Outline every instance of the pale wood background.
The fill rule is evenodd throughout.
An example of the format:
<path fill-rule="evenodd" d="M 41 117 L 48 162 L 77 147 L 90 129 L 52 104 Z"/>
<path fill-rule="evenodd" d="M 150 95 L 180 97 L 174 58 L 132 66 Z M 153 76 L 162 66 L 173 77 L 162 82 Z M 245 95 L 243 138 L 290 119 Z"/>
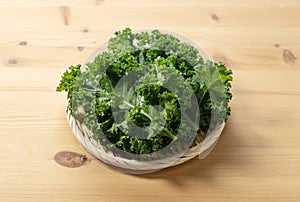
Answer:
<path fill-rule="evenodd" d="M 0 201 L 173 201 L 300 201 L 300 51 L 300 0 L 205 0 L 63 0 L 12 0 L 8 1 L 0 0 Z M 204 160 L 195 159 L 179 166 L 143 176 L 135 176 L 119 173 L 109 169 L 91 157 L 73 137 L 64 114 L 65 94 L 56 93 L 55 89 L 61 74 L 69 65 L 80 63 L 100 44 L 106 40 L 115 31 L 126 27 L 136 28 L 159 28 L 178 32 L 191 38 L 206 50 L 216 60 L 224 61 L 234 72 L 232 115 L 215 150 Z M 53 159 L 56 153 L 65 150 L 88 155 L 88 163 L 78 168 L 68 168 L 58 165 Z"/>

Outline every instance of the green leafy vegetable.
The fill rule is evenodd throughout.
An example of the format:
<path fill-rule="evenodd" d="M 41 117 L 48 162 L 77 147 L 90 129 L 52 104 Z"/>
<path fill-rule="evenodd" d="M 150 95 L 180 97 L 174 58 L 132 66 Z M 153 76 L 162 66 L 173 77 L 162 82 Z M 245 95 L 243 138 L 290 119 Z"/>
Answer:
<path fill-rule="evenodd" d="M 188 141 L 188 137 L 179 132 L 183 129 L 185 134 L 195 134 L 198 130 L 204 135 L 211 127 L 213 128 L 224 122 L 230 114 L 230 108 L 227 103 L 233 98 L 230 91 L 232 78 L 232 71 L 227 69 L 224 63 L 216 63 L 204 60 L 193 46 L 182 43 L 172 35 L 164 34 L 157 30 L 149 32 L 134 33 L 127 27 L 125 30 L 116 32 L 114 37 L 109 40 L 107 50 L 96 57 L 93 62 L 87 64 L 85 71 L 81 71 L 81 65 L 71 66 L 63 75 L 56 91 L 64 91 L 68 92 L 69 108 L 73 116 L 85 124 L 94 134 L 93 138 L 106 147 L 117 148 L 135 154 L 149 154 L 162 149 L 179 138 Z M 190 118 L 197 117 L 199 121 L 195 124 Z M 196 105 L 200 109 L 195 111 L 191 106 Z M 196 102 L 190 98 L 195 94 Z M 182 105 L 186 106 L 183 111 Z"/>

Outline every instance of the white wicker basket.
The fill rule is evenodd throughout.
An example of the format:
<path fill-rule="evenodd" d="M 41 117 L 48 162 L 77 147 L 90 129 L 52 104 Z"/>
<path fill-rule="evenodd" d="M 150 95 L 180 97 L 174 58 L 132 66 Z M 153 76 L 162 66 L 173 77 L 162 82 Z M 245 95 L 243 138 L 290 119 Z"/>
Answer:
<path fill-rule="evenodd" d="M 225 123 L 223 123 L 217 127 L 212 131 L 208 131 L 207 134 L 201 134 L 205 136 L 204 140 L 197 134 L 192 145 L 184 154 L 177 157 L 175 156 L 163 158 L 156 160 L 140 161 L 140 160 L 124 158 L 116 155 L 113 152 L 109 151 L 102 145 L 93 138 L 93 133 L 82 123 L 74 118 L 70 113 L 67 106 L 66 112 L 69 123 L 76 137 L 82 144 L 86 149 L 90 153 L 104 163 L 114 168 L 116 168 L 122 171 L 136 174 L 143 173 L 151 172 L 165 168 L 170 166 L 174 166 L 180 164 L 189 160 L 193 158 L 198 155 L 200 159 L 205 158 L 210 152 L 214 147 L 224 127 Z M 185 37 L 172 32 L 162 31 L 163 33 L 167 33 L 179 38 L 181 42 L 189 44 L 197 48 L 199 52 L 203 57 L 205 59 L 210 59 L 206 53 L 192 41 Z M 92 62 L 97 55 L 106 50 L 107 44 L 108 43 L 104 43 L 95 50 L 89 57 L 85 62 Z M 150 30 L 137 30 L 136 33 L 144 31 L 152 31 Z M 83 64 L 83 71 L 85 67 Z"/>

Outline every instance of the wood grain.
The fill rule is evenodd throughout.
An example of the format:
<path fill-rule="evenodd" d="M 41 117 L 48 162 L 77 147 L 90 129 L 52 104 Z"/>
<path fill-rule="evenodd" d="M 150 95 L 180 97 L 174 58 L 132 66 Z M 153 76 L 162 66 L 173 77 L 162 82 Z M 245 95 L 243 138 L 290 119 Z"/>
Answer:
<path fill-rule="evenodd" d="M 229 0 L 186 0 L 99 0 L 28 0 L 25 5 L 22 0 L 0 1 L 0 174 L 0 201 L 172 201 L 300 201 L 300 106 L 300 20 L 300 0 L 255 0 L 251 1 Z M 120 173 L 106 167 L 86 152 L 72 134 L 64 114 L 66 95 L 55 92 L 55 88 L 63 72 L 68 65 L 82 63 L 95 48 L 109 38 L 113 32 L 124 27 L 141 28 L 157 28 L 175 31 L 187 36 L 204 48 L 214 60 L 225 62 L 234 72 L 232 113 L 216 149 L 204 160 L 194 159 L 182 165 L 151 174 L 135 176 Z M 69 168 L 58 165 L 54 159 L 56 154 L 63 151 L 75 152 L 88 158 L 79 168 Z"/>

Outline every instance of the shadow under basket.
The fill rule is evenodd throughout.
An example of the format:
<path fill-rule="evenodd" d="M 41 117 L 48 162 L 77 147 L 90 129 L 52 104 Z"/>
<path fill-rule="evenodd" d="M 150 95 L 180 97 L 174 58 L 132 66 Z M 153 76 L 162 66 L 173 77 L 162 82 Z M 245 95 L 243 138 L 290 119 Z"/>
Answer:
<path fill-rule="evenodd" d="M 186 152 L 182 155 L 178 156 L 174 156 L 152 160 L 142 161 L 141 160 L 125 158 L 117 155 L 106 148 L 93 138 L 93 133 L 86 127 L 84 123 L 81 123 L 73 117 L 68 109 L 66 109 L 67 118 L 70 126 L 75 136 L 88 152 L 105 164 L 111 168 L 122 172 L 134 174 L 143 174 L 153 172 L 172 166 L 178 165 L 187 161 L 197 156 L 201 159 L 205 158 L 214 148 L 218 140 L 225 125 L 225 123 L 223 123 L 217 127 L 212 131 L 207 133 L 205 138 L 197 136 L 196 137 L 193 143 Z"/>

